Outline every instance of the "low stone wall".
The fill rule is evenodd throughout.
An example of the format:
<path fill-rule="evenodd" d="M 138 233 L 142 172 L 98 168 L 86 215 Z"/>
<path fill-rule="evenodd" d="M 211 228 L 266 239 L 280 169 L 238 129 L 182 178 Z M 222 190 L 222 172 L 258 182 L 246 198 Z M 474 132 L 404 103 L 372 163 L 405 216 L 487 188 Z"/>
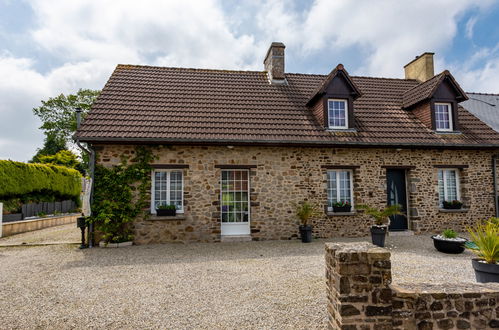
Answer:
<path fill-rule="evenodd" d="M 56 216 L 43 218 L 38 218 L 30 220 L 17 221 L 15 222 L 3 223 L 2 227 L 3 233 L 3 237 L 17 234 L 25 232 L 37 230 L 54 226 L 72 223 L 76 224 L 76 218 L 81 214 L 71 214 L 67 215 Z"/>
<path fill-rule="evenodd" d="M 391 264 L 389 251 L 366 242 L 364 243 L 326 243 L 326 271 L 329 323 L 330 329 L 360 330 L 377 329 L 486 329 L 499 328 L 499 286 L 494 284 L 452 285 L 435 285 L 417 284 L 391 285 Z"/>

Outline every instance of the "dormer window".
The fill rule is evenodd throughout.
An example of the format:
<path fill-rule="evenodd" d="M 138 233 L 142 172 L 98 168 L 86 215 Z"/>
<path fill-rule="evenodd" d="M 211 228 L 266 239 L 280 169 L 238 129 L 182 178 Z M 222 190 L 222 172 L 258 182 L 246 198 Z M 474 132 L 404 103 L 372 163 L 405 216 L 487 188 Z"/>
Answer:
<path fill-rule="evenodd" d="M 348 129 L 348 101 L 344 99 L 328 99 L 328 111 L 329 129 Z"/>
<path fill-rule="evenodd" d="M 436 131 L 444 132 L 453 131 L 452 112 L 452 103 L 435 103 L 435 127 Z"/>

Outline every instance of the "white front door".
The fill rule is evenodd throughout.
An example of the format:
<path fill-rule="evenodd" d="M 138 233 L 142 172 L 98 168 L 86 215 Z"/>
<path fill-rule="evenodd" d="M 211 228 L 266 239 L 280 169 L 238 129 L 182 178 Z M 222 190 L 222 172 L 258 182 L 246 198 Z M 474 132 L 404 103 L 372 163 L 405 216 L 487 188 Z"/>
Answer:
<path fill-rule="evenodd" d="M 250 235 L 250 218 L 249 195 L 249 170 L 222 170 L 221 175 L 221 233 L 223 236 L 238 235 Z"/>

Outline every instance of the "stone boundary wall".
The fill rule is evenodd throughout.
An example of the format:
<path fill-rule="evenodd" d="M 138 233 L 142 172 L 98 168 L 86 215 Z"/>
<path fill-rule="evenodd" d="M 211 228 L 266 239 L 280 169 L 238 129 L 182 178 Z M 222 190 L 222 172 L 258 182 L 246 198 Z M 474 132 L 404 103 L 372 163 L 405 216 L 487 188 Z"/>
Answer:
<path fill-rule="evenodd" d="M 499 328 L 499 284 L 463 284 L 449 285 L 411 284 L 391 285 L 391 269 L 390 252 L 366 242 L 359 243 L 326 243 L 326 274 L 329 323 L 331 329 L 359 330 L 406 329 L 490 329 Z"/>
<path fill-rule="evenodd" d="M 67 214 L 69 215 L 56 216 L 52 217 L 40 218 L 30 220 L 26 220 L 13 222 L 3 223 L 2 227 L 3 233 L 3 237 L 9 236 L 30 231 L 32 231 L 59 225 L 74 223 L 76 227 L 76 218 L 81 214 Z"/>

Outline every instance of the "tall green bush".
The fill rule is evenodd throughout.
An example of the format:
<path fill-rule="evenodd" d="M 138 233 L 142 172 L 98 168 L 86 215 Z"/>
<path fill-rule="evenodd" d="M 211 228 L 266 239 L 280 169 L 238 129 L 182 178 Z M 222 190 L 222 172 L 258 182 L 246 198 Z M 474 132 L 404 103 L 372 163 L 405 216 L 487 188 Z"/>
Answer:
<path fill-rule="evenodd" d="M 65 168 L 61 166 L 44 164 L 29 164 L 7 160 L 0 160 L 0 199 L 5 200 L 22 197 L 28 195 L 47 194 L 58 197 L 78 200 L 81 189 L 81 175 L 77 170 Z"/>

